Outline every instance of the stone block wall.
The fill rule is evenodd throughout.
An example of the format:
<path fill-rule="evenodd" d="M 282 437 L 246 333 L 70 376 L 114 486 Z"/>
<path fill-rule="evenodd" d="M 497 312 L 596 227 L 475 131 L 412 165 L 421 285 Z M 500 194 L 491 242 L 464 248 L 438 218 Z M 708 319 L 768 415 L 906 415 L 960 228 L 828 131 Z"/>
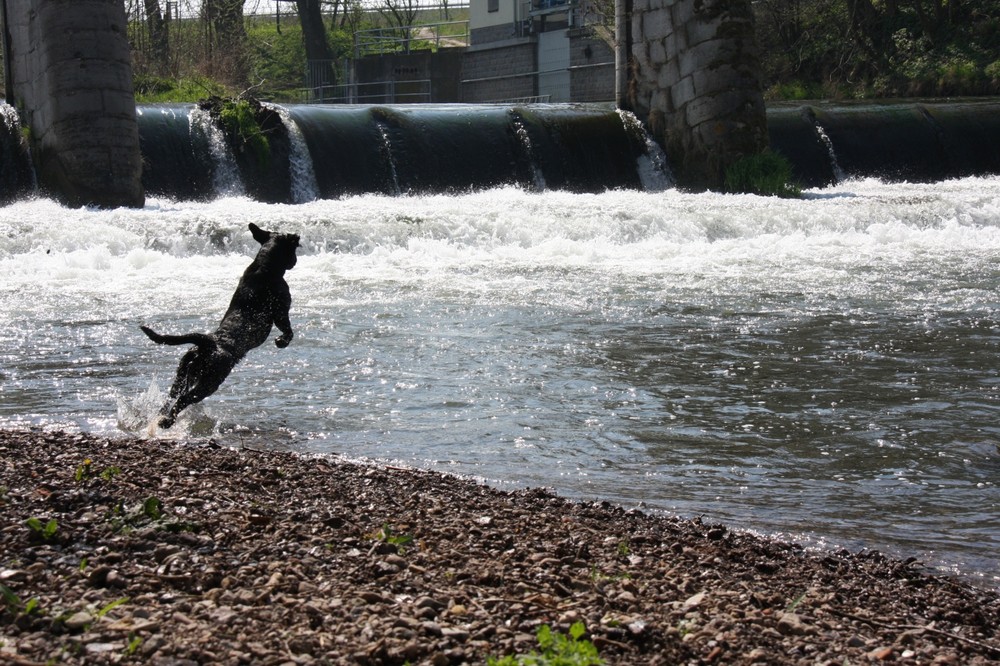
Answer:
<path fill-rule="evenodd" d="M 762 152 L 768 145 L 765 110 L 759 75 L 759 54 L 756 46 L 750 0 L 633 0 L 631 32 L 631 68 L 629 102 L 638 116 L 645 119 L 650 130 L 664 145 L 679 183 L 693 189 L 721 189 L 726 167 L 742 157 Z"/>
<path fill-rule="evenodd" d="M 8 0 L 7 8 L 10 62 L 15 106 L 28 130 L 40 188 L 69 205 L 142 206 L 144 202 L 138 132 L 124 6 L 121 0 Z"/>
<path fill-rule="evenodd" d="M 492 43 L 489 47 L 470 47 L 465 53 L 462 64 L 462 79 L 460 89 L 461 101 L 466 102 L 484 102 L 536 96 L 537 51 L 534 40 L 527 37 Z"/>
<path fill-rule="evenodd" d="M 615 55 L 612 47 L 605 41 L 586 29 L 571 31 L 570 42 L 571 88 L 573 101 L 586 102 L 607 102 L 614 100 L 615 70 Z"/>

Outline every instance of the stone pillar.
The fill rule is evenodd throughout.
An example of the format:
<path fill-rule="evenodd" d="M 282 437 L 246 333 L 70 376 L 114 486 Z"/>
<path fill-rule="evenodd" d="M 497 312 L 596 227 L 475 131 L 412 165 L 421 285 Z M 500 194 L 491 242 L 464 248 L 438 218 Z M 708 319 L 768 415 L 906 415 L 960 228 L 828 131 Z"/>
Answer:
<path fill-rule="evenodd" d="M 141 177 L 141 158 L 124 5 L 121 0 L 4 0 L 10 40 L 7 51 L 11 56 L 13 104 L 18 110 L 24 127 L 28 128 L 38 182 L 43 191 L 71 206 L 92 205 L 141 207 L 145 201 Z"/>
<path fill-rule="evenodd" d="M 695 190 L 711 189 L 722 190 L 725 169 L 739 158 L 763 152 L 769 144 L 760 78 L 759 54 L 756 45 L 750 0 L 633 0 L 629 101 L 633 110 L 665 148 L 673 171 L 680 185 Z"/>

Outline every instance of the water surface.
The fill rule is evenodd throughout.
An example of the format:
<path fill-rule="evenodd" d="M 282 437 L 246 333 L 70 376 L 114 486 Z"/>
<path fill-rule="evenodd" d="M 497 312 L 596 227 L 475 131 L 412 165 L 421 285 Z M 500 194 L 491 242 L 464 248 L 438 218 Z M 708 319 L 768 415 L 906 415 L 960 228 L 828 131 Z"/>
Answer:
<path fill-rule="evenodd" d="M 214 329 L 255 249 L 246 223 L 303 235 L 299 265 L 289 273 L 296 340 L 284 351 L 269 343 L 251 353 L 213 397 L 185 414 L 168 437 L 213 437 L 225 443 L 384 459 L 476 477 L 502 487 L 549 486 L 564 495 L 663 510 L 826 545 L 885 550 L 996 585 L 1000 575 L 1000 450 L 1000 349 L 1000 178 L 972 178 L 927 185 L 850 181 L 794 200 L 677 192 L 529 193 L 514 188 L 451 196 L 363 196 L 293 205 L 267 205 L 236 197 L 201 203 L 151 199 L 143 210 L 71 210 L 41 198 L 0 209 L 0 309 L 7 322 L 0 334 L 0 427 L 40 427 L 143 436 L 172 377 L 182 349 L 153 346 L 137 328 L 141 322 L 165 333 Z"/>

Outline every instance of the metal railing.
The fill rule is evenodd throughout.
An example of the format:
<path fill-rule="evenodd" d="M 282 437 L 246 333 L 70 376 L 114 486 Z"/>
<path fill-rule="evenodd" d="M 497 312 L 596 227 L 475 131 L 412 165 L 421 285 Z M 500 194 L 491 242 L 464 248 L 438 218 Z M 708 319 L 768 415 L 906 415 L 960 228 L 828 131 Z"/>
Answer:
<path fill-rule="evenodd" d="M 409 53 L 415 50 L 436 50 L 441 48 L 464 47 L 469 46 L 469 21 L 445 22 L 415 26 L 407 26 L 391 28 L 378 28 L 358 31 L 354 33 L 354 56 L 358 58 L 368 55 L 378 55 L 392 53 Z"/>
<path fill-rule="evenodd" d="M 431 82 L 428 78 L 419 80 L 394 80 L 358 83 L 321 85 L 307 89 L 304 96 L 307 103 L 339 104 L 386 104 L 409 103 L 431 103 Z"/>

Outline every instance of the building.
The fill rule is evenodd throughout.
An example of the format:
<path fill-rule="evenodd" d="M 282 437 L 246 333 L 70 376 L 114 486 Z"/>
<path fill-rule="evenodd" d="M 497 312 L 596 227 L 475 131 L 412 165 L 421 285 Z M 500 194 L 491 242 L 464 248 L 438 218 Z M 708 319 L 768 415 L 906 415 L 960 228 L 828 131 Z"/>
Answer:
<path fill-rule="evenodd" d="M 598 7 L 601 0 L 471 0 L 467 35 L 463 41 L 434 39 L 417 40 L 393 38 L 401 47 L 386 47 L 386 40 L 380 40 L 377 54 L 357 47 L 347 84 L 325 87 L 312 85 L 312 102 L 399 103 L 578 102 L 609 102 L 614 100 L 615 63 L 613 30 Z M 434 32 L 434 25 L 412 29 L 412 34 Z M 356 36 L 356 45 L 370 39 L 372 35 Z M 420 44 L 434 44 L 434 48 L 421 50 Z"/>
<path fill-rule="evenodd" d="M 583 102 L 612 101 L 614 97 L 614 37 L 596 3 L 590 0 L 470 0 L 470 43 L 464 56 L 460 89 L 463 102 L 510 101 L 524 99 L 548 102 Z"/>

